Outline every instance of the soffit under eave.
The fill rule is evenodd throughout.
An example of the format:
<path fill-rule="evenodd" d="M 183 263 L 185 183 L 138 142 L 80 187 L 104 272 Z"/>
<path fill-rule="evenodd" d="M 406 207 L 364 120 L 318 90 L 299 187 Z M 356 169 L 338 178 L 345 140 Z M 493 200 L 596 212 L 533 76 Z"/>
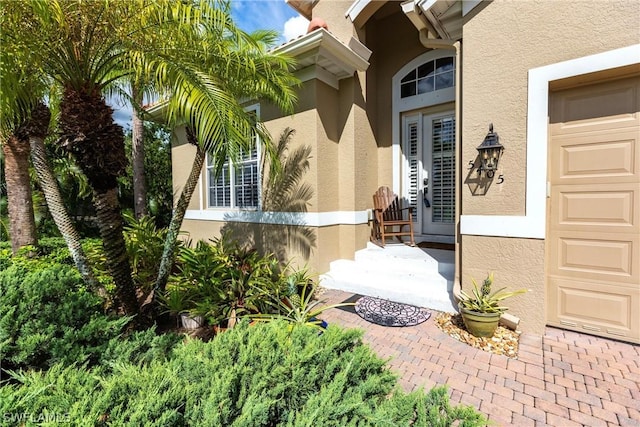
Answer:
<path fill-rule="evenodd" d="M 353 49 L 340 41 L 327 30 L 320 28 L 283 45 L 277 48 L 274 52 L 286 54 L 296 59 L 296 66 L 294 71 L 302 70 L 314 66 L 320 67 L 328 72 L 338 80 L 351 77 L 357 71 L 364 71 L 369 67 L 368 56 L 371 52 L 363 45 L 355 40 L 349 42 L 354 44 Z"/>
<path fill-rule="evenodd" d="M 424 17 L 429 21 L 438 34 L 441 39 L 458 40 L 462 38 L 463 15 L 463 2 L 460 0 L 417 0 L 413 2 L 419 7 L 422 12 Z"/>
<path fill-rule="evenodd" d="M 312 10 L 315 5 L 319 0 L 285 0 L 285 2 L 300 14 L 308 20 L 312 20 Z"/>
<path fill-rule="evenodd" d="M 143 106 L 144 114 L 144 120 L 151 121 L 162 124 L 166 124 L 166 116 L 165 118 L 166 110 L 168 105 L 168 101 L 164 100 L 160 101 L 157 101 L 149 105 Z"/>

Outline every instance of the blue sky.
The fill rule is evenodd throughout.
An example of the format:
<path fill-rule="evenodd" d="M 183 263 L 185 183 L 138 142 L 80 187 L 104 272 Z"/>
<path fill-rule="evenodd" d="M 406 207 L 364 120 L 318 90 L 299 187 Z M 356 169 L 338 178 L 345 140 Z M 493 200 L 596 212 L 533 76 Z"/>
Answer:
<path fill-rule="evenodd" d="M 303 33 L 309 23 L 283 0 L 231 0 L 233 18 L 238 26 L 244 30 L 250 32 L 257 29 L 269 29 L 277 31 L 281 34 L 281 44 Z"/>
<path fill-rule="evenodd" d="M 269 29 L 277 31 L 280 35 L 280 44 L 292 39 L 306 32 L 308 21 L 300 15 L 283 0 L 231 0 L 232 11 L 232 15 L 237 25 L 242 29 L 249 32 L 259 29 Z M 124 128 L 127 129 L 131 127 L 131 108 L 127 105 L 122 105 L 118 100 L 110 100 L 109 102 L 114 109 L 114 120 Z"/>

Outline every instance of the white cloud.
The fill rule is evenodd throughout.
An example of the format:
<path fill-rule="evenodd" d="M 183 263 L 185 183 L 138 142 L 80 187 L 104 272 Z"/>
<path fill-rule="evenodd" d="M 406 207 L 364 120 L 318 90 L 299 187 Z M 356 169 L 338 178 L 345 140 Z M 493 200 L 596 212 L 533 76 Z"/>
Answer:
<path fill-rule="evenodd" d="M 300 15 L 288 19 L 284 24 L 283 36 L 287 42 L 298 37 L 302 35 L 306 34 L 309 22 L 307 19 Z"/>

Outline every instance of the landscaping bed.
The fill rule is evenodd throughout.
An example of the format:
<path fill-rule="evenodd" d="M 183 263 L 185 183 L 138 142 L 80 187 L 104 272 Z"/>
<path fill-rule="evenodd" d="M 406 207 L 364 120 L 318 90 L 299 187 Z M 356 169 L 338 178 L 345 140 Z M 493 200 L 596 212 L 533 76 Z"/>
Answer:
<path fill-rule="evenodd" d="M 465 329 L 461 314 L 439 313 L 435 319 L 436 324 L 441 330 L 457 340 L 465 343 L 475 348 L 492 353 L 507 356 L 511 358 L 517 358 L 520 332 L 511 330 L 499 325 L 493 337 L 487 338 L 475 337 Z"/>

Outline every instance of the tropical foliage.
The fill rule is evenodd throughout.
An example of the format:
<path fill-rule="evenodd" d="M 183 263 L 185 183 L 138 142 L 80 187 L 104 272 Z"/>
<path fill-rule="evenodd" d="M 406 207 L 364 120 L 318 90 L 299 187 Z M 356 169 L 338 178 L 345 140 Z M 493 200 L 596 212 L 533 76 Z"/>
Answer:
<path fill-rule="evenodd" d="M 330 326 L 319 335 L 313 317 L 323 311 L 311 297 L 314 287 L 306 271 L 282 271 L 275 257 L 261 257 L 230 242 L 201 243 L 193 249 L 184 248 L 168 291 L 178 284 L 195 290 L 201 286 L 200 273 L 211 288 L 220 293 L 212 307 L 228 316 L 227 306 L 246 310 L 275 308 L 277 300 L 283 304 L 267 324 L 250 325 L 246 320 L 208 342 L 189 339 L 171 333 L 158 335 L 154 329 L 135 332 L 125 330 L 129 319 L 106 314 L 107 301 L 96 296 L 84 285 L 60 239 L 42 239 L 39 258 L 12 256 L 10 248 L 0 249 L 0 379 L 0 412 L 6 414 L 0 423 L 31 425 L 46 420 L 78 425 L 273 425 L 373 426 L 390 425 L 485 425 L 486 419 L 470 407 L 450 405 L 446 388 L 407 394 L 398 389 L 396 377 L 362 340 L 362 332 Z M 130 232 L 139 236 L 152 228 L 133 221 Z M 236 280 L 243 284 L 236 289 L 229 285 Z M 37 418 L 17 419 L 22 414 Z M 314 327 L 295 327 L 291 325 L 310 325 Z"/>
<path fill-rule="evenodd" d="M 153 216 L 157 227 L 167 227 L 171 219 L 173 204 L 173 194 L 171 160 L 170 135 L 166 127 L 153 122 L 148 121 L 143 124 L 143 146 L 144 153 L 143 157 L 145 205 L 147 216 Z M 133 131 L 125 133 L 125 148 L 128 160 L 128 164 L 124 176 L 119 179 L 119 193 L 121 202 L 125 211 L 130 209 L 135 212 L 135 205 L 138 201 L 134 191 L 136 184 L 141 178 L 135 176 L 135 160 L 133 156 Z M 136 218 L 140 219 L 143 215 L 135 214 Z"/>
<path fill-rule="evenodd" d="M 210 325 L 222 325 L 226 327 L 233 327 L 241 316 L 265 312 L 271 308 L 270 303 L 274 295 L 284 295 L 288 289 L 287 282 L 290 272 L 282 269 L 277 259 L 271 255 L 261 255 L 255 250 L 247 249 L 235 242 L 222 237 L 209 243 L 200 240 L 194 248 L 183 247 L 179 252 L 176 263 L 175 273 L 171 276 L 166 290 L 161 297 L 161 301 L 168 311 L 175 315 L 186 311 L 195 316 L 204 316 Z"/>
<path fill-rule="evenodd" d="M 261 313 L 250 317 L 258 321 L 267 322 L 279 320 L 290 323 L 290 327 L 301 326 L 309 326 L 318 329 L 325 329 L 327 325 L 319 316 L 327 310 L 344 306 L 353 305 L 353 303 L 345 303 L 329 305 L 322 305 L 324 301 L 316 299 L 316 295 L 318 286 L 307 276 L 305 270 L 289 275 L 286 280 L 289 291 L 285 295 L 272 297 L 272 301 L 273 313 Z"/>

